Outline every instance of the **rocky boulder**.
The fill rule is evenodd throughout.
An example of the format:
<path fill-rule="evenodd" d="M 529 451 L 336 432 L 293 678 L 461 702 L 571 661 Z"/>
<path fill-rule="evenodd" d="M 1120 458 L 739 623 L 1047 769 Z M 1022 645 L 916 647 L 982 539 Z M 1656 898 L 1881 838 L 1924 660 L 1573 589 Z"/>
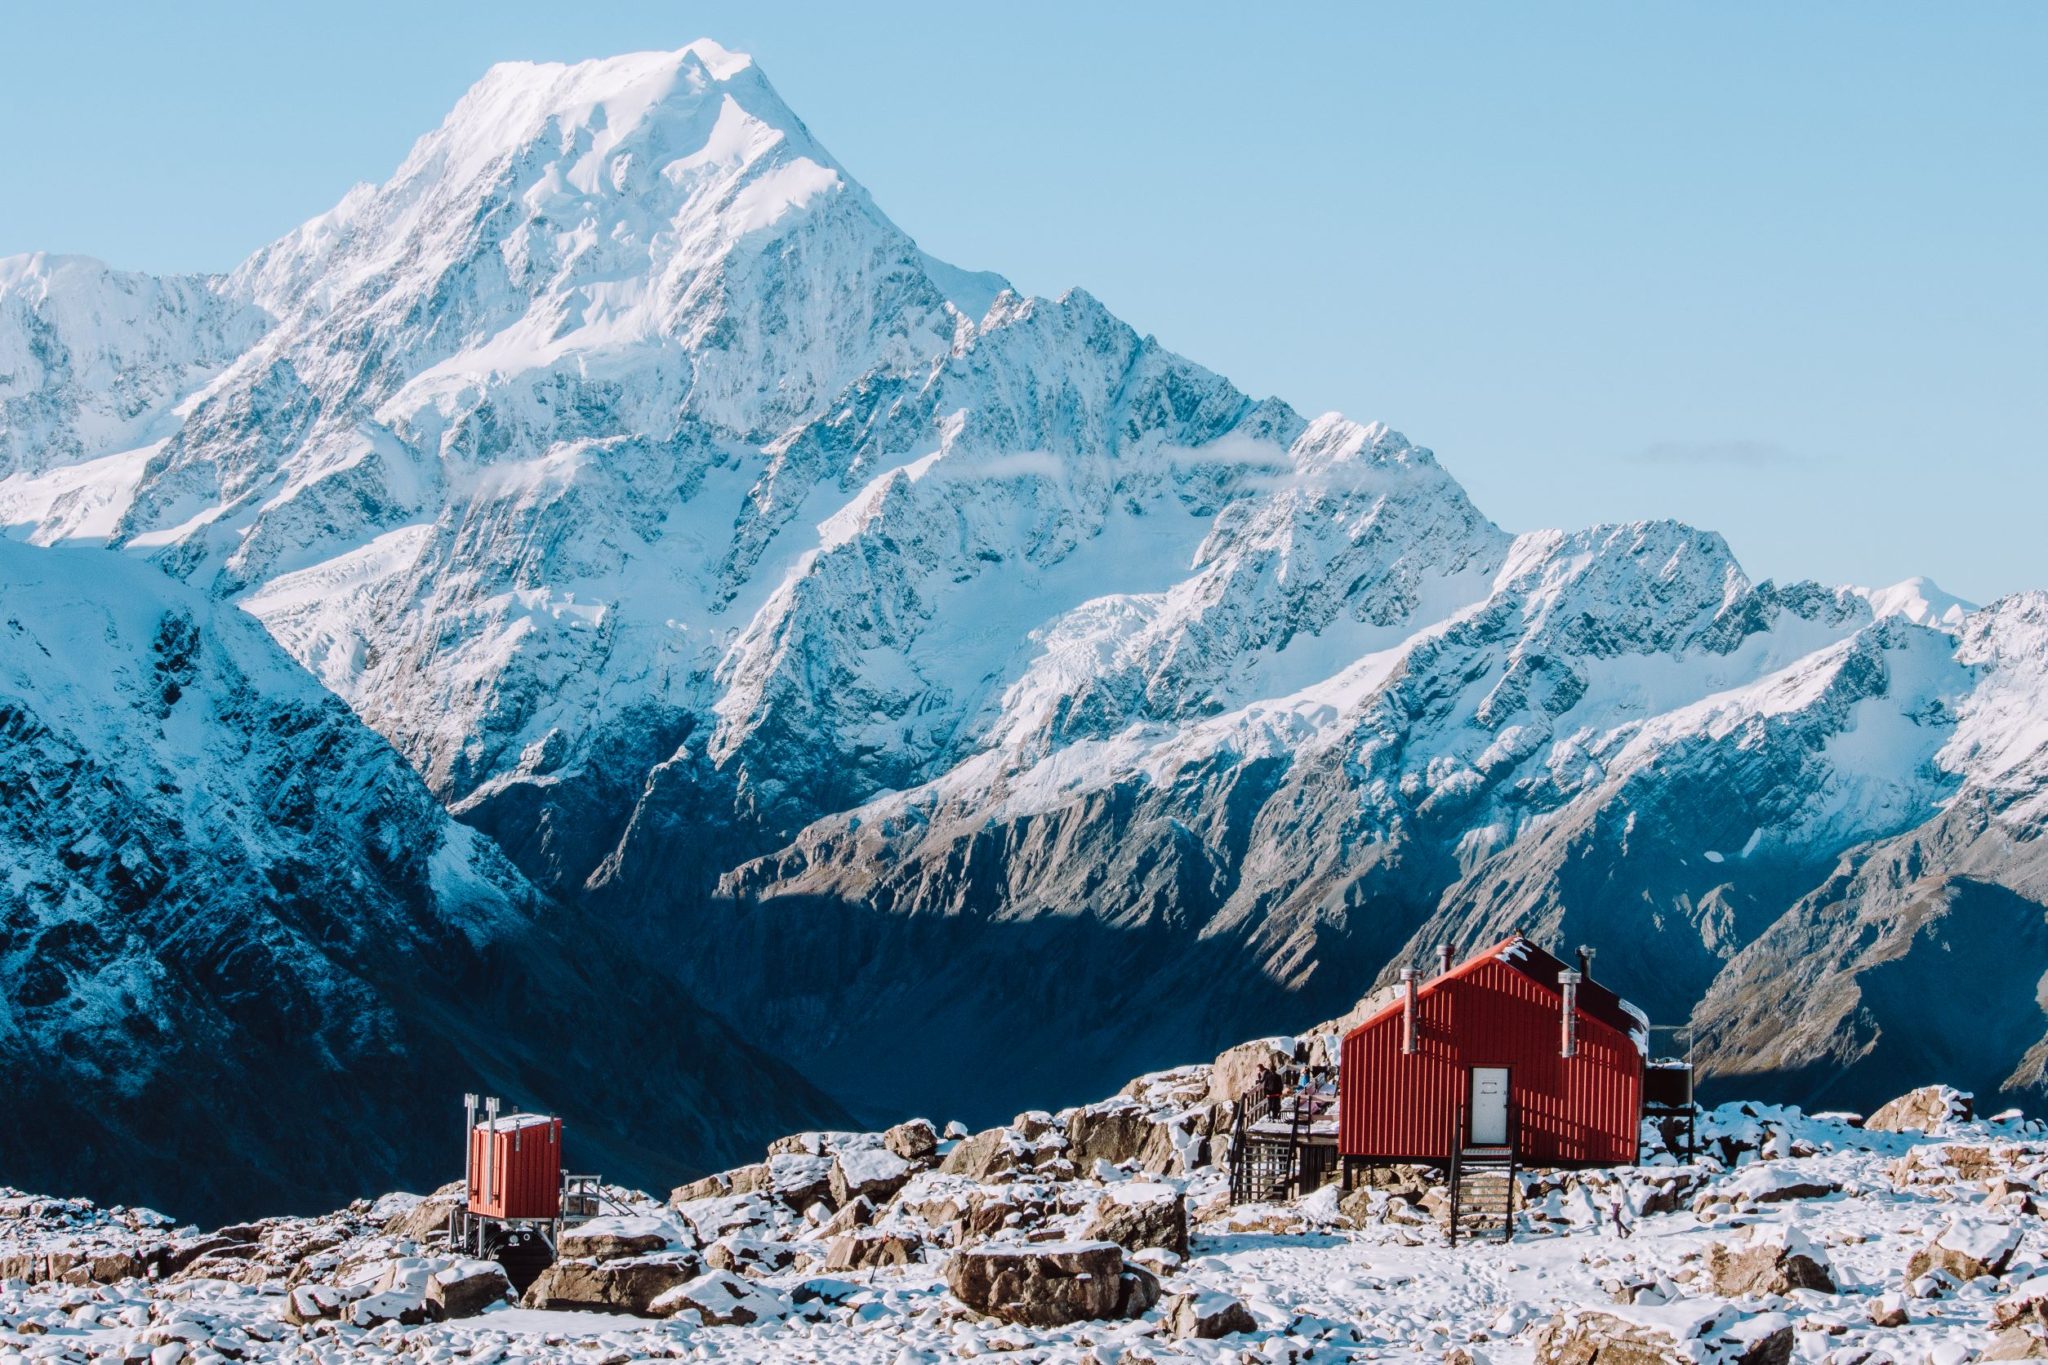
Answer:
<path fill-rule="evenodd" d="M 436 1236 L 445 1235 L 450 1217 L 464 1202 L 464 1185 L 458 1181 L 446 1186 L 423 1198 L 408 1201 L 382 1221 L 382 1231 L 393 1238 L 423 1243 Z"/>
<path fill-rule="evenodd" d="M 675 1212 L 688 1224 L 699 1244 L 730 1234 L 761 1235 L 772 1232 L 793 1221 L 795 1216 L 785 1205 L 765 1194 L 751 1193 L 695 1201 L 675 1207 Z"/>
<path fill-rule="evenodd" d="M 751 1283 L 726 1271 L 714 1270 L 665 1292 L 649 1305 L 652 1316 L 671 1317 L 693 1312 L 705 1326 L 743 1326 L 784 1317 L 790 1310 L 789 1301 L 773 1291 Z"/>
<path fill-rule="evenodd" d="M 771 1161 L 763 1161 L 712 1174 L 672 1189 L 668 1203 L 673 1206 L 704 1200 L 752 1193 L 770 1189 L 773 1182 Z"/>
<path fill-rule="evenodd" d="M 1159 1247 L 1184 1258 L 1188 1253 L 1189 1225 L 1184 1197 L 1177 1188 L 1162 1183 L 1136 1182 L 1108 1186 L 1084 1235 L 1089 1239 L 1115 1242 L 1128 1251 Z"/>
<path fill-rule="evenodd" d="M 2028 1281 L 1993 1307 L 1989 1325 L 1997 1332 L 2017 1327 L 2029 1329 L 2039 1335 L 2048 1335 L 2048 1275 L 2042 1275 Z"/>
<path fill-rule="evenodd" d="M 670 1218 L 639 1215 L 610 1215 L 596 1218 L 562 1232 L 557 1254 L 566 1259 L 608 1260 L 639 1256 L 666 1250 L 687 1249 L 692 1239 L 682 1226 Z"/>
<path fill-rule="evenodd" d="M 1081 1321 L 1121 1317 L 1131 1301 L 1125 1285 L 1122 1248 L 1111 1242 L 1086 1241 L 1036 1244 L 990 1243 L 956 1252 L 948 1259 L 944 1273 L 950 1290 L 958 1300 L 973 1310 L 1012 1323 L 1053 1328 Z"/>
<path fill-rule="evenodd" d="M 1781 1313 L 1747 1317 L 1722 1305 L 1682 1299 L 1664 1306 L 1566 1310 L 1537 1331 L 1533 1359 L 1542 1365 L 1788 1365 L 1795 1342 L 1793 1327 Z"/>
<path fill-rule="evenodd" d="M 805 1153 L 779 1153 L 770 1157 L 762 1168 L 764 1174 L 760 1187 L 791 1210 L 801 1212 L 815 1204 L 829 1200 L 836 1204 L 845 1202 L 833 1194 L 832 1175 L 835 1163 L 830 1157 Z"/>
<path fill-rule="evenodd" d="M 710 1268 L 741 1273 L 768 1274 L 784 1269 L 794 1263 L 795 1251 L 784 1243 L 734 1234 L 714 1240 L 703 1251 L 704 1260 Z"/>
<path fill-rule="evenodd" d="M 589 1260 L 557 1260 L 530 1286 L 522 1300 L 526 1307 L 624 1312 L 655 1317 L 653 1305 L 661 1296 L 699 1277 L 704 1267 L 694 1255 L 669 1253 L 600 1262 Z"/>
<path fill-rule="evenodd" d="M 939 1168 L 944 1174 L 964 1176 L 979 1181 L 991 1180 L 1011 1173 L 1026 1165 L 1014 1135 L 1006 1128 L 993 1128 L 961 1139 L 942 1161 Z"/>
<path fill-rule="evenodd" d="M 673 1188 L 667 1201 L 671 1206 L 727 1196 L 733 1193 L 733 1184 L 730 1172 L 720 1172 Z"/>
<path fill-rule="evenodd" d="M 1991 1345 L 1979 1359 L 1986 1361 L 2048 1359 L 2048 1276 L 2037 1276 L 1995 1306 L 1988 1324 L 1996 1335 Z"/>
<path fill-rule="evenodd" d="M 1942 1085 L 1930 1085 L 1913 1090 L 1883 1105 L 1865 1121 L 1864 1127 L 1869 1131 L 1940 1133 L 1952 1122 L 1966 1122 L 1973 1116 L 1973 1098 L 1970 1094 Z"/>
<path fill-rule="evenodd" d="M 908 1266 L 918 1261 L 922 1245 L 917 1239 L 906 1234 L 864 1228 L 839 1236 L 831 1242 L 824 1268 L 826 1274 L 843 1273 L 885 1266 Z"/>
<path fill-rule="evenodd" d="M 915 1166 L 927 1166 L 935 1159 L 940 1137 L 930 1120 L 919 1118 L 895 1125 L 883 1133 L 883 1143 L 887 1150 Z"/>
<path fill-rule="evenodd" d="M 1750 1165 L 1731 1179 L 1719 1182 L 1701 1193 L 1695 1206 L 1723 1199 L 1738 1204 L 1764 1204 L 1824 1198 L 1839 1191 L 1839 1184 L 1815 1176 L 1795 1162 L 1769 1161 Z"/>
<path fill-rule="evenodd" d="M 308 1326 L 321 1321 L 338 1318 L 350 1300 L 342 1291 L 328 1285 L 302 1285 L 288 1292 L 280 1306 L 279 1315 L 283 1321 L 298 1326 Z"/>
<path fill-rule="evenodd" d="M 845 1233 L 873 1223 L 876 1211 L 874 1207 L 866 1198 L 855 1198 L 817 1224 L 815 1235 L 818 1239 L 828 1241 Z"/>
<path fill-rule="evenodd" d="M 435 1312 L 422 1293 L 403 1291 L 384 1291 L 365 1296 L 348 1305 L 345 1316 L 351 1325 L 361 1328 L 372 1328 L 387 1323 L 396 1323 L 403 1326 L 416 1326 L 432 1320 Z"/>
<path fill-rule="evenodd" d="M 1070 1155 L 1079 1170 L 1088 1171 L 1100 1160 L 1117 1167 L 1136 1160 L 1147 1150 L 1157 1126 L 1147 1109 L 1132 1099 L 1121 1098 L 1073 1110 L 1066 1115 L 1066 1125 L 1070 1146 Z"/>
<path fill-rule="evenodd" d="M 1956 1220 L 1927 1248 L 1913 1255 L 1907 1267 L 1906 1278 L 1910 1281 L 1935 1270 L 1945 1271 L 1965 1283 L 1983 1276 L 1998 1276 L 2004 1273 L 2018 1248 L 2021 1236 L 2019 1228 L 2008 1221 L 1985 1222 Z"/>
<path fill-rule="evenodd" d="M 420 1257 L 403 1257 L 386 1262 L 370 1291 L 348 1303 L 341 1316 L 356 1327 L 369 1328 L 392 1322 L 405 1326 L 418 1325 L 439 1318 L 441 1308 L 429 1299 L 429 1286 L 434 1275 L 458 1262 Z M 361 1293 L 363 1285 L 352 1286 L 354 1293 Z"/>
<path fill-rule="evenodd" d="M 829 1189 L 836 1205 L 845 1205 L 856 1199 L 864 1199 L 876 1207 L 884 1204 L 898 1192 L 916 1171 L 911 1162 L 884 1146 L 843 1149 L 836 1154 L 829 1171 Z"/>
<path fill-rule="evenodd" d="M 1217 1057 L 1212 1066 L 1208 1099 L 1213 1103 L 1226 1104 L 1255 1091 L 1261 1068 L 1282 1066 L 1292 1061 L 1292 1039 L 1272 1038 L 1244 1043 L 1228 1049 Z"/>
<path fill-rule="evenodd" d="M 2048 1359 L 2048 1339 L 2026 1328 L 2014 1327 L 1998 1332 L 1991 1343 L 1977 1359 L 1984 1362 Z"/>
<path fill-rule="evenodd" d="M 1120 1273 L 1117 1318 L 1138 1318 L 1158 1305 L 1162 1295 L 1162 1287 L 1158 1276 L 1145 1266 L 1128 1261 Z"/>
<path fill-rule="evenodd" d="M 513 1287 L 504 1269 L 494 1261 L 465 1259 L 435 1271 L 427 1280 L 424 1297 L 438 1318 L 447 1319 L 470 1317 L 513 1297 Z"/>
<path fill-rule="evenodd" d="M 1161 1319 L 1169 1336 L 1178 1339 L 1218 1339 L 1233 1334 L 1254 1332 L 1258 1327 L 1247 1307 L 1237 1298 L 1221 1293 L 1179 1293 L 1167 1297 L 1162 1306 Z"/>
<path fill-rule="evenodd" d="M 1825 1250 L 1796 1229 L 1780 1226 L 1756 1226 L 1745 1245 L 1737 1247 L 1717 1243 L 1708 1249 L 1707 1269 L 1714 1294 L 1727 1298 L 1788 1294 L 1800 1288 L 1827 1293 L 1837 1292 L 1832 1266 Z"/>
<path fill-rule="evenodd" d="M 990 1186 L 948 1175 L 927 1175 L 903 1191 L 896 1204 L 897 1211 L 935 1228 L 955 1225 L 963 1246 L 1001 1234 L 1014 1239 L 1067 1211 L 1054 1186 L 1023 1182 Z"/>

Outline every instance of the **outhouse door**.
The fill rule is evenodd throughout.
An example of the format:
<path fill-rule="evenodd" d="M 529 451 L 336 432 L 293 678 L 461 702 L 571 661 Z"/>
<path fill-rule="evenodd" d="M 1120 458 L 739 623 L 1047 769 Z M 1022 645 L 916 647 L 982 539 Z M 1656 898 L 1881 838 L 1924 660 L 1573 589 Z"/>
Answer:
<path fill-rule="evenodd" d="M 1470 1120 L 1468 1143 L 1473 1146 L 1507 1146 L 1509 1141 L 1508 1120 L 1509 1070 L 1503 1067 L 1473 1067 L 1470 1073 Z"/>

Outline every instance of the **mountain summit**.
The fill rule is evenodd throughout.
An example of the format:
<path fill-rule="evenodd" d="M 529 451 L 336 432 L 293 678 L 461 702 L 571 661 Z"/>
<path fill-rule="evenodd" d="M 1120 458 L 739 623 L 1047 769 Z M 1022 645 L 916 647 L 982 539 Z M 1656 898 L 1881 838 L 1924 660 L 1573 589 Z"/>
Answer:
<path fill-rule="evenodd" d="M 883 1119 L 945 1094 L 996 1118 L 1343 1008 L 1418 952 L 1522 931 L 1602 947 L 1601 968 L 1668 1024 L 1699 1013 L 1704 1053 L 1753 1092 L 1857 1104 L 1933 1074 L 2026 1096 L 2042 1086 L 2042 761 L 2040 595 L 1971 610 L 1925 585 L 1873 591 L 1751 581 L 1719 536 L 1667 522 L 1510 534 L 1485 517 L 1431 453 L 1390 429 L 1256 399 L 1127 326 L 1081 290 L 1043 300 L 929 258 L 816 142 L 749 59 L 701 42 L 673 53 L 493 68 L 397 170 L 220 278 L 160 280 L 34 258 L 0 264 L 0 523 L 17 539 L 106 542 L 254 615 L 289 654 L 395 748 L 449 813 L 494 840 L 565 925 L 599 925 L 858 1115 Z M 1910 1001 L 1957 987 L 1966 960 L 1969 990 L 2011 1022 L 1988 1044 L 1964 1019 L 1915 1024 Z M 1810 1002 L 1798 1029 L 1775 1028 L 1786 997 Z"/>

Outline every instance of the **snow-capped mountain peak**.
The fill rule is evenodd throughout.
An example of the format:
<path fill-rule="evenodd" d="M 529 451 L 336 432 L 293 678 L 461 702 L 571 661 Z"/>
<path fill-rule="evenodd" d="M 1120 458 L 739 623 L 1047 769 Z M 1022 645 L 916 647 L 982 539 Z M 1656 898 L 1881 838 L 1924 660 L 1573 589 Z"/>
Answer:
<path fill-rule="evenodd" d="M 1961 627 L 1966 616 L 1979 609 L 1976 605 L 1945 591 L 1926 576 L 1915 576 L 1883 588 L 1853 590 L 1870 602 L 1873 613 L 1880 617 L 1897 616 L 1918 624 L 1954 631 Z"/>
<path fill-rule="evenodd" d="M 888 219 L 743 56 L 700 43 L 671 53 L 493 68 L 396 170 L 216 281 L 151 281 L 13 265 L 0 290 L 0 520 L 16 538 L 109 541 L 254 614 L 286 651 L 400 751 L 440 800 L 577 912 L 626 923 L 720 1012 L 746 1021 L 856 1105 L 923 1101 L 876 1090 L 892 1077 L 987 1075 L 989 1112 L 1014 1113 L 1057 1057 L 1110 1084 L 1174 1051 L 1341 1008 L 1404 955 L 1517 930 L 1603 941 L 1661 1020 L 1682 1015 L 1783 916 L 1842 916 L 1837 869 L 1929 832 L 1884 886 L 2019 867 L 2048 789 L 2038 609 L 2019 599 L 1976 613 L 1921 580 L 1878 591 L 1752 580 L 1719 535 L 1670 521 L 1510 534 L 1485 516 L 1436 456 L 1384 424 L 1301 414 L 1168 351 L 1078 287 L 1047 300 L 936 261 Z M 1785 941 L 1829 936 L 1801 919 Z"/>

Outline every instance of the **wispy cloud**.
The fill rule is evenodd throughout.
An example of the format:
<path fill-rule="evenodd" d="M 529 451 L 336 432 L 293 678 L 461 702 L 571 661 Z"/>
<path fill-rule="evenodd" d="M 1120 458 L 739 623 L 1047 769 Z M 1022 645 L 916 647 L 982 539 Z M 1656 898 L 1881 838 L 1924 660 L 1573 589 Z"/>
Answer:
<path fill-rule="evenodd" d="M 1655 443 L 1636 453 L 1632 458 L 1640 462 L 1673 465 L 1708 465 L 1752 468 L 1791 467 L 1810 463 L 1807 457 L 1773 441 L 1741 438 L 1702 440 L 1668 440 Z"/>

